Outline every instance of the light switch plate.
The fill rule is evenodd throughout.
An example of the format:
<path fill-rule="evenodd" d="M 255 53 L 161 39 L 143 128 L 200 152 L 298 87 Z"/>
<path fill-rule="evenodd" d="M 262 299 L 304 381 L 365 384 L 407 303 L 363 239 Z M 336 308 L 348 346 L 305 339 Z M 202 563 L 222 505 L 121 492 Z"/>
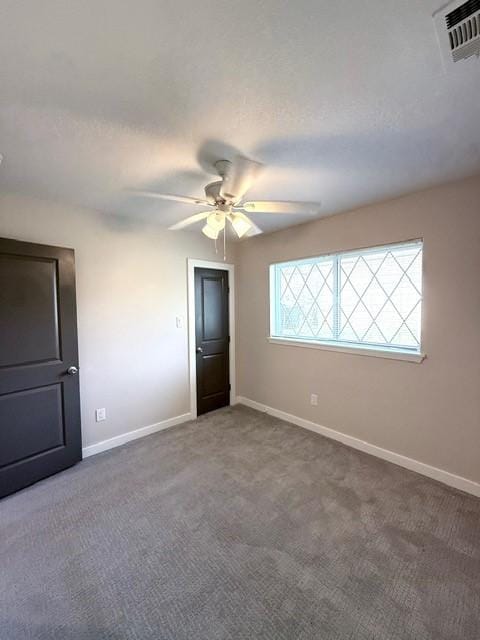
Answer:
<path fill-rule="evenodd" d="M 98 408 L 100 409 L 96 409 L 95 413 L 96 417 L 96 422 L 98 422 L 106 420 L 106 409 L 104 408 Z"/>

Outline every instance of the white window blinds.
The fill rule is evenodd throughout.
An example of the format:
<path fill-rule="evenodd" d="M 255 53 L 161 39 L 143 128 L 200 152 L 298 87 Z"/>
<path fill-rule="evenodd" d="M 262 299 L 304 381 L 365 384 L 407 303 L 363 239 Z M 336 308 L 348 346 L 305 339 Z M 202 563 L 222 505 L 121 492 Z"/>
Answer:
<path fill-rule="evenodd" d="M 420 352 L 421 342 L 422 264 L 422 241 L 412 242 L 347 252 L 271 265 L 270 269 L 271 287 L 271 336 L 349 346 L 361 346 L 385 349 Z"/>

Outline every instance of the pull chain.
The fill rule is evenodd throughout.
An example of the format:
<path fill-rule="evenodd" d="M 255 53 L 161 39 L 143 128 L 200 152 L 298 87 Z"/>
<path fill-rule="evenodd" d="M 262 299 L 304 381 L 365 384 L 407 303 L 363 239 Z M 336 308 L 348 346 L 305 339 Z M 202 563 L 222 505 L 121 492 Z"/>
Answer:
<path fill-rule="evenodd" d="M 226 261 L 226 226 L 225 224 L 223 231 L 224 229 L 224 239 L 223 237 L 224 243 L 223 241 L 224 247 L 223 246 L 224 251 L 224 261 Z"/>

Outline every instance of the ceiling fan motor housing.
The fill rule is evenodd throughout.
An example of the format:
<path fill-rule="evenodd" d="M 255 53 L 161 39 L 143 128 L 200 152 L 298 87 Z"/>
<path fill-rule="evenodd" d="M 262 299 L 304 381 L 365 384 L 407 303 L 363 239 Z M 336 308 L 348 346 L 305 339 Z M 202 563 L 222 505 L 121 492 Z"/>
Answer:
<path fill-rule="evenodd" d="M 222 180 L 208 184 L 205 188 L 205 192 L 208 200 L 220 208 L 231 206 L 234 202 L 234 198 L 228 194 L 222 193 L 222 188 L 224 188 L 224 184 L 227 176 L 232 169 L 232 162 L 228 160 L 219 160 L 214 163 L 215 168 Z"/>
<path fill-rule="evenodd" d="M 207 200 L 213 204 L 224 204 L 224 199 L 220 195 L 220 190 L 223 183 L 221 180 L 207 184 L 205 188 L 205 192 Z"/>

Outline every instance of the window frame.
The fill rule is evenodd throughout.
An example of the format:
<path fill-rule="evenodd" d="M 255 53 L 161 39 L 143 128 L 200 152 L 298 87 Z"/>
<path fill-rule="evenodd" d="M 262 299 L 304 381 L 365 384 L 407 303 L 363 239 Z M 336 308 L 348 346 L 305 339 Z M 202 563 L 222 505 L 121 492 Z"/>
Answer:
<path fill-rule="evenodd" d="M 273 263 L 269 264 L 269 334 L 266 338 L 270 343 L 291 346 L 303 347 L 333 351 L 401 360 L 420 363 L 426 358 L 425 354 L 422 350 L 423 342 L 424 267 L 423 258 L 424 241 L 422 237 L 397 242 L 323 254 Z M 346 256 L 355 257 L 409 246 L 420 246 L 422 250 L 422 286 L 420 303 L 422 317 L 418 347 L 403 347 L 391 346 L 379 343 L 363 343 L 354 341 L 283 336 L 275 334 L 281 306 L 277 302 L 280 298 L 280 278 L 276 277 L 278 267 L 294 265 L 316 263 L 323 260 L 333 260 L 333 309 L 334 335 L 338 335 L 338 326 L 340 310 L 339 287 L 341 263 L 341 258 Z"/>

